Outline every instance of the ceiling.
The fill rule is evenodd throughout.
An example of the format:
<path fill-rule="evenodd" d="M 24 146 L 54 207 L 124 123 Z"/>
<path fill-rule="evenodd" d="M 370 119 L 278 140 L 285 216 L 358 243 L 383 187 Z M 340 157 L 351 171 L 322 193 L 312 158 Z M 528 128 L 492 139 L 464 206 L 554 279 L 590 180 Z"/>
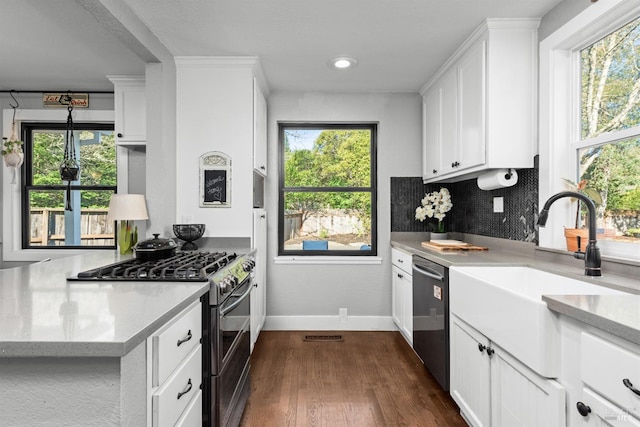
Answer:
<path fill-rule="evenodd" d="M 138 22 L 149 29 L 173 56 L 258 56 L 271 90 L 284 91 L 367 92 L 416 92 L 446 59 L 485 18 L 520 17 L 542 17 L 561 0 L 246 0 L 93 0 L 136 16 Z M 122 30 L 128 23 L 113 25 L 114 20 L 103 19 L 82 0 L 0 0 L 2 35 L 0 39 L 0 90 L 112 90 L 106 75 L 144 74 L 144 56 L 130 46 Z M 326 63 L 335 56 L 348 56 L 358 59 L 358 65 L 352 70 L 333 70 Z"/>

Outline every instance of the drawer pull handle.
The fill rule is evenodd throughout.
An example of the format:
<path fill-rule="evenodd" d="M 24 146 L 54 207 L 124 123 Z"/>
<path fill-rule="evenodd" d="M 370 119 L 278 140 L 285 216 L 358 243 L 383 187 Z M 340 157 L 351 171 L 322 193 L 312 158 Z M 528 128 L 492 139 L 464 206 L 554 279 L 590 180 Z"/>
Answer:
<path fill-rule="evenodd" d="M 630 381 L 630 380 L 625 378 L 624 380 L 623 378 L 623 384 L 628 388 L 635 394 L 640 396 L 640 390 L 636 389 Z"/>
<path fill-rule="evenodd" d="M 177 345 L 178 347 L 182 344 L 192 339 L 192 335 L 191 330 L 188 330 L 187 336 L 183 339 L 181 340 L 177 340 Z"/>
<path fill-rule="evenodd" d="M 177 395 L 177 399 L 179 399 L 184 395 L 191 391 L 193 385 L 191 380 L 190 377 L 187 384 L 187 388 L 183 391 L 178 393 Z"/>

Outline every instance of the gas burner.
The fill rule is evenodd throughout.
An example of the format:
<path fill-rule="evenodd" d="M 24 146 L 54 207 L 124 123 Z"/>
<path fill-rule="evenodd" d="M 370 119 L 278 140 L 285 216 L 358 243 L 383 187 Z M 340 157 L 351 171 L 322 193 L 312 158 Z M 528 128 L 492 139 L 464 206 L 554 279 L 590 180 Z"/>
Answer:
<path fill-rule="evenodd" d="M 72 277 L 68 280 L 98 280 L 123 281 L 208 281 L 209 277 L 238 257 L 235 253 L 200 251 L 202 252 L 181 252 L 171 257 L 157 260 L 144 260 L 134 259 L 123 261 L 78 273 L 77 277 Z"/>

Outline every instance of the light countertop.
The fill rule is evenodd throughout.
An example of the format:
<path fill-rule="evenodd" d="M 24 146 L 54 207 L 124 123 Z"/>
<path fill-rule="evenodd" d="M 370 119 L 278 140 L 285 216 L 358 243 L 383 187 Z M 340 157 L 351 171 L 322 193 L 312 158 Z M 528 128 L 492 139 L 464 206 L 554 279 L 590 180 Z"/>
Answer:
<path fill-rule="evenodd" d="M 488 251 L 442 252 L 422 247 L 421 242 L 429 239 L 419 233 L 400 233 L 392 237 L 391 246 L 409 253 L 418 255 L 447 267 L 471 265 L 500 266 L 528 266 L 564 276 L 611 288 L 630 292 L 628 296 L 620 295 L 573 296 L 567 295 L 544 295 L 543 299 L 550 310 L 588 324 L 640 345 L 640 269 L 627 269 L 631 274 L 617 274 L 609 271 L 607 265 L 603 262 L 603 275 L 599 277 L 584 277 L 584 261 L 575 259 L 564 254 L 539 250 L 532 244 L 472 236 L 462 236 L 461 239 L 474 244 L 489 247 Z"/>
<path fill-rule="evenodd" d="M 82 271 L 122 260 L 116 251 L 95 251 L 82 255 L 74 256 L 8 269 L 0 270 L 0 357 L 122 357 L 141 343 L 161 326 L 208 291 L 210 285 L 206 282 L 101 282 L 67 281 L 66 278 Z"/>

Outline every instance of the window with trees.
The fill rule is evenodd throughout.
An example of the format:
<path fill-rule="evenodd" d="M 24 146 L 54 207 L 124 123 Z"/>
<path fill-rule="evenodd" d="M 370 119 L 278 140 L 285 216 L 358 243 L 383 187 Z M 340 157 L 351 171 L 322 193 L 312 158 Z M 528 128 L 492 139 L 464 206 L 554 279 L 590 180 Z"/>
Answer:
<path fill-rule="evenodd" d="M 640 211 L 637 202 L 639 180 L 640 108 L 640 47 L 639 30 L 640 4 L 634 0 L 620 0 L 613 2 L 594 2 L 577 15 L 540 42 L 539 150 L 540 158 L 539 193 L 541 205 L 553 194 L 570 189 L 582 192 L 593 199 L 597 207 L 598 241 L 603 257 L 636 262 L 640 259 L 640 239 L 637 234 Z M 569 250 L 568 228 L 585 226 L 585 213 L 568 198 L 555 204 L 546 227 L 538 229 L 540 247 Z"/>
<path fill-rule="evenodd" d="M 376 139 L 377 125 L 373 123 L 343 124 L 315 124 L 281 123 L 279 127 L 280 154 L 279 173 L 279 255 L 377 255 L 376 201 Z"/>
<path fill-rule="evenodd" d="M 599 239 L 607 239 L 619 242 L 640 244 L 640 17 L 580 50 L 581 89 L 580 128 L 579 137 L 573 144 L 573 149 L 577 156 L 577 188 L 596 201 Z"/>
<path fill-rule="evenodd" d="M 65 210 L 67 183 L 60 178 L 60 164 L 63 159 L 66 123 L 22 123 L 25 156 L 22 195 L 22 249 L 104 248 L 115 249 L 113 222 L 107 221 L 107 212 L 111 196 L 117 190 L 116 149 L 112 124 L 74 123 L 74 136 L 80 168 L 80 178 L 70 184 L 71 210 Z"/>

